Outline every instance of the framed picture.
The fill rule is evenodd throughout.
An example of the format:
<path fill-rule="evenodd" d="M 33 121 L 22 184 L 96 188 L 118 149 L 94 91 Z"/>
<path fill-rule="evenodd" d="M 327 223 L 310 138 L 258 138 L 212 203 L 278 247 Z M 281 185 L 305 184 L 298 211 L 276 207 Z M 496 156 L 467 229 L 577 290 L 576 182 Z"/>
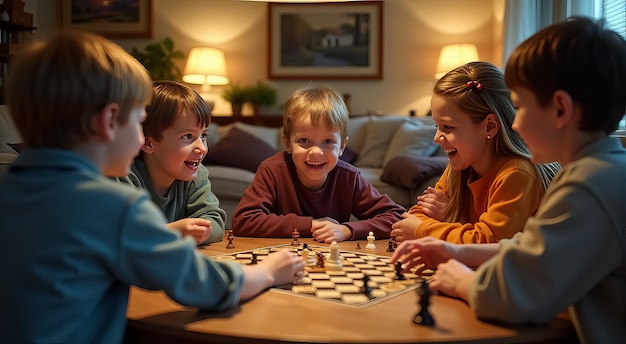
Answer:
<path fill-rule="evenodd" d="M 75 29 L 93 32 L 109 38 L 153 38 L 153 0 L 119 0 L 103 1 L 81 0 L 57 0 L 57 6 L 58 26 L 63 29 Z"/>
<path fill-rule="evenodd" d="M 357 2 L 335 3 L 268 3 L 268 32 L 269 38 L 268 79 L 382 79 L 382 55 L 383 1 L 359 1 Z"/>

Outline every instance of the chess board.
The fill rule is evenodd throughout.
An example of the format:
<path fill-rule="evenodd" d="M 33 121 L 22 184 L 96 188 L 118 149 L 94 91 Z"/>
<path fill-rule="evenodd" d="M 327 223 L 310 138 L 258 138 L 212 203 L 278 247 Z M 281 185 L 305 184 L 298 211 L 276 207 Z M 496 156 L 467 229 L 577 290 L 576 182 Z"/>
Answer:
<path fill-rule="evenodd" d="M 299 296 L 316 298 L 322 300 L 340 303 L 347 306 L 356 307 L 367 307 L 413 289 L 417 287 L 422 278 L 428 278 L 424 276 L 419 276 L 413 272 L 404 272 L 402 279 L 398 278 L 395 267 L 389 263 L 390 257 L 371 254 L 366 250 L 358 251 L 348 251 L 340 250 L 342 266 L 339 270 L 332 270 L 328 267 L 307 266 L 303 277 L 292 284 L 273 288 L 274 291 L 288 293 Z M 303 244 L 296 247 L 286 244 L 260 248 L 253 250 L 236 252 L 229 254 L 214 256 L 215 260 L 232 260 L 245 265 L 252 264 L 255 255 L 257 262 L 262 261 L 268 254 L 286 248 L 302 256 Z M 318 251 L 328 258 L 330 247 L 309 245 L 308 249 L 312 251 L 314 257 Z M 371 288 L 366 292 L 362 290 L 364 277 L 367 273 L 369 280 L 367 285 Z"/>

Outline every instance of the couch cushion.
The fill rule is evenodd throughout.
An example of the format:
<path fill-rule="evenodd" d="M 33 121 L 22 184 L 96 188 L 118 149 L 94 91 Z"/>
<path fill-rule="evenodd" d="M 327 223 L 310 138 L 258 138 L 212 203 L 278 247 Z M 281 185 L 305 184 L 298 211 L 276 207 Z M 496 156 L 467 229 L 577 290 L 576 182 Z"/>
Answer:
<path fill-rule="evenodd" d="M 259 164 L 264 160 L 275 154 L 278 151 L 263 140 L 236 126 L 228 131 L 214 146 L 210 147 L 208 152 L 202 163 L 206 165 L 221 165 L 239 168 L 255 172 Z"/>
<path fill-rule="evenodd" d="M 404 120 L 395 132 L 388 146 L 383 162 L 384 167 L 392 158 L 402 155 L 425 156 L 431 156 L 436 152 L 439 145 L 434 142 L 433 138 L 436 132 L 436 127 L 425 125 L 421 122 Z"/>
<path fill-rule="evenodd" d="M 389 143 L 395 133 L 395 132 L 402 122 L 402 117 L 396 116 L 383 116 L 381 117 L 372 117 L 367 124 L 362 150 L 358 153 L 358 157 L 354 164 L 356 167 L 373 167 L 378 168 L 382 167 Z"/>
<path fill-rule="evenodd" d="M 362 116 L 360 117 L 350 118 L 347 125 L 348 133 L 348 147 L 357 154 L 361 152 L 364 142 L 368 124 L 370 120 L 371 116 Z"/>
<path fill-rule="evenodd" d="M 411 189 L 418 187 L 423 181 L 437 175 L 441 175 L 448 163 L 447 157 L 434 156 L 432 157 L 423 157 L 411 155 L 401 155 L 391 159 L 383 169 L 380 179 L 384 182 L 400 186 Z"/>
<path fill-rule="evenodd" d="M 410 192 L 407 188 L 397 185 L 384 182 L 380 178 L 382 170 L 381 168 L 362 167 L 364 168 L 358 168 L 362 176 L 371 183 L 373 187 L 377 189 L 382 194 L 386 194 L 396 203 L 406 208 L 411 206 L 415 201 L 410 196 Z"/>

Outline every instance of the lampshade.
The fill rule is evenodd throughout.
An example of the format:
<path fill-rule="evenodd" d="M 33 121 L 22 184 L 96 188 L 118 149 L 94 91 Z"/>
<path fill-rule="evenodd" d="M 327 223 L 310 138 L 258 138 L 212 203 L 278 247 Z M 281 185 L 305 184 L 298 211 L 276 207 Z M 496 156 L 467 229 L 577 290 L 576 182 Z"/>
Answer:
<path fill-rule="evenodd" d="M 224 53 L 218 49 L 210 47 L 194 47 L 189 52 L 182 79 L 185 82 L 194 84 L 211 85 L 225 85 L 229 83 L 226 66 Z"/>
<path fill-rule="evenodd" d="M 476 61 L 478 60 L 477 48 L 475 44 L 451 44 L 442 47 L 440 52 L 439 59 L 437 64 L 435 78 L 439 79 L 449 71 L 466 63 Z"/>

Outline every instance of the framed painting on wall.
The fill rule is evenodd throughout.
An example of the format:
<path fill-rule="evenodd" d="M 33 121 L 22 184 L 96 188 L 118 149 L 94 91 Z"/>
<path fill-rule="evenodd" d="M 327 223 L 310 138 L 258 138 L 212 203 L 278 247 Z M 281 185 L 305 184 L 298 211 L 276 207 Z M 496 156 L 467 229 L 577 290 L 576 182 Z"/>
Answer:
<path fill-rule="evenodd" d="M 117 0 L 103 1 L 81 0 L 57 0 L 57 7 L 58 27 L 64 29 L 75 29 L 93 32 L 109 38 L 153 38 L 153 0 Z"/>
<path fill-rule="evenodd" d="M 268 79 L 382 79 L 382 57 L 383 1 L 360 1 L 358 2 L 336 3 L 268 3 L 268 10 Z"/>

